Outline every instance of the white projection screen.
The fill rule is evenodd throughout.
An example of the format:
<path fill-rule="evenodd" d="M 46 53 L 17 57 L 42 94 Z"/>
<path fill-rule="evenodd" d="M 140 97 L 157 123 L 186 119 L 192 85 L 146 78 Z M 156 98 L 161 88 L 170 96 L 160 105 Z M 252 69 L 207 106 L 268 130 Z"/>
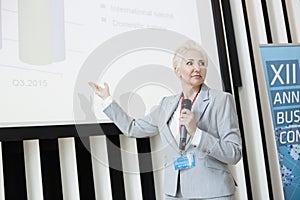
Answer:
<path fill-rule="evenodd" d="M 211 6 L 209 1 L 190 0 L 184 1 L 178 0 L 68 0 L 1 0 L 0 21 L 0 89 L 1 93 L 0 104 L 0 127 L 51 126 L 49 125 L 102 123 L 109 122 L 108 118 L 101 112 L 101 99 L 95 96 L 87 81 L 92 81 L 102 84 L 108 81 L 112 95 L 131 116 L 142 116 L 158 104 L 162 97 L 180 92 L 180 85 L 173 71 L 172 60 L 174 50 L 187 39 L 192 39 L 200 43 L 207 52 L 209 57 L 208 76 L 206 82 L 210 87 L 222 89 L 215 33 Z"/>

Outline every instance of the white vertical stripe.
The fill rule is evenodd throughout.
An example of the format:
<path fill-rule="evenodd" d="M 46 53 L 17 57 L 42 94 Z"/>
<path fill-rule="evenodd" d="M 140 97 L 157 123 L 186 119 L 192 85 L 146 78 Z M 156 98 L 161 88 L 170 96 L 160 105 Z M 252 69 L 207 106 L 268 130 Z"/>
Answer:
<path fill-rule="evenodd" d="M 281 0 L 267 0 L 268 13 L 269 15 L 270 26 L 272 34 L 272 38 L 274 43 L 287 43 L 288 41 L 286 32 L 286 28 L 284 18 L 283 10 L 281 2 Z"/>
<path fill-rule="evenodd" d="M 296 80 L 297 76 L 296 73 L 297 75 L 296 70 L 296 64 L 293 64 L 293 84 L 296 84 L 297 80 L 297 78 Z"/>
<path fill-rule="evenodd" d="M 290 28 L 292 39 L 292 41 L 296 43 L 300 43 L 300 25 L 299 21 L 300 17 L 300 0 L 286 0 L 286 4 L 288 15 L 289 20 Z"/>
<path fill-rule="evenodd" d="M 253 45 L 257 53 L 259 53 L 259 46 L 257 46 L 257 41 L 261 41 L 265 44 L 267 43 L 267 39 L 265 27 L 265 23 L 263 14 L 262 5 L 260 0 L 254 0 L 252 1 L 245 1 L 245 2 L 247 9 L 249 23 L 251 35 L 251 40 L 252 38 Z M 258 56 L 260 54 L 255 54 L 255 56 Z"/>
<path fill-rule="evenodd" d="M 27 194 L 27 198 L 31 200 L 42 200 L 43 198 L 42 178 L 41 173 L 40 156 L 39 145 L 39 141 L 37 140 L 25 140 L 27 141 L 23 141 L 24 151 L 25 166 L 26 178 Z"/>
<path fill-rule="evenodd" d="M 235 181 L 237 185 L 235 193 L 235 200 L 247 200 L 248 198 L 246 187 L 247 187 L 245 181 L 245 174 L 243 168 L 244 170 L 244 164 L 243 160 L 241 160 L 234 166 L 229 166 L 229 168 Z"/>
<path fill-rule="evenodd" d="M 217 42 L 215 33 L 214 18 L 212 8 L 211 1 L 197 1 L 198 11 L 199 26 L 202 27 L 206 27 L 200 29 L 201 35 L 201 44 L 206 51 L 208 56 L 209 64 L 210 67 L 208 69 L 206 80 L 210 87 L 218 89 L 222 89 L 223 87 L 223 83 L 221 79 L 221 76 L 219 64 L 219 58 L 217 46 Z M 202 17 L 205 16 L 207 17 Z"/>
<path fill-rule="evenodd" d="M 265 28 L 261 2 L 260 0 L 254 0 L 252 1 L 246 1 L 249 22 L 252 42 L 253 52 L 255 60 L 256 72 L 259 90 L 260 91 L 259 96 L 262 111 L 265 134 L 267 145 L 267 147 L 272 184 L 273 190 L 273 194 L 279 199 L 277 200 L 283 199 L 283 194 L 280 170 L 277 154 L 277 150 L 275 141 L 275 137 L 273 133 L 273 129 L 271 113 L 267 93 L 263 68 L 260 54 L 259 45 L 267 43 L 266 31 Z M 254 199 L 269 199 L 265 170 L 263 153 L 263 149 L 261 147 L 261 135 L 260 131 L 256 132 L 255 131 L 250 134 L 245 134 L 248 147 L 251 147 L 251 154 L 248 154 L 249 159 L 249 163 L 252 163 L 250 167 L 251 177 L 253 184 L 252 184 L 254 195 Z M 254 97 L 254 94 L 245 94 L 244 98 L 241 102 L 249 102 L 249 106 L 248 109 L 244 108 L 246 113 L 252 113 L 253 108 L 256 108 L 256 104 L 254 100 L 249 100 L 249 98 Z M 250 78 L 250 72 L 244 74 L 243 78 L 247 80 Z M 240 59 L 244 62 L 246 59 L 247 55 Z M 245 126 L 245 130 L 252 127 Z M 240 69 L 251 68 L 247 66 Z M 246 121 L 245 125 L 252 124 L 247 122 Z M 253 83 L 250 79 L 248 83 Z M 240 42 L 240 45 L 246 43 Z M 259 190 L 258 194 L 254 193 Z M 245 83 L 243 87 L 247 87 Z M 239 48 L 245 48 L 244 46 Z M 254 118 L 255 116 L 250 117 Z"/>
<path fill-rule="evenodd" d="M 93 174 L 95 190 L 96 200 L 112 200 L 111 182 L 110 180 L 109 167 L 107 151 L 106 139 L 105 136 L 92 136 L 91 138 L 90 136 L 90 141 L 92 160 Z"/>
<path fill-rule="evenodd" d="M 286 66 L 286 84 L 290 84 L 290 75 L 289 70 L 290 66 L 288 63 Z"/>
<path fill-rule="evenodd" d="M 163 187 L 164 181 L 164 159 L 162 155 L 163 147 L 163 145 L 160 138 L 160 135 L 156 135 L 156 136 L 150 138 L 151 150 L 152 156 L 153 174 L 154 178 L 155 188 L 156 199 L 164 199 L 164 185 Z"/>
<path fill-rule="evenodd" d="M 0 142 L 0 199 L 3 199 L 4 200 L 5 198 L 4 181 L 3 170 L 3 165 L 2 150 L 2 142 Z"/>
<path fill-rule="evenodd" d="M 59 152 L 62 181 L 63 196 L 64 200 L 79 200 L 79 188 L 78 181 L 77 166 L 75 149 L 75 145 L 74 138 L 60 138 L 59 140 L 58 138 L 59 146 Z"/>
<path fill-rule="evenodd" d="M 138 155 L 136 140 L 136 139 L 132 138 L 128 138 L 124 135 L 120 135 L 120 140 L 121 154 L 123 170 L 124 181 L 125 189 L 126 199 L 134 200 L 138 200 L 142 199 L 142 193 L 140 175 Z"/>

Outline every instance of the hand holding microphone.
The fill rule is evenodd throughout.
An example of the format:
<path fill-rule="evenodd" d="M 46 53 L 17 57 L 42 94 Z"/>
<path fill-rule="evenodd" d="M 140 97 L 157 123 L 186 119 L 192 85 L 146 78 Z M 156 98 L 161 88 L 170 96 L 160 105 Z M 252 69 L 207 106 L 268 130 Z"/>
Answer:
<path fill-rule="evenodd" d="M 182 102 L 181 111 L 180 122 L 180 134 L 179 149 L 181 150 L 185 150 L 187 135 L 188 134 L 192 136 L 193 136 L 196 131 L 196 123 L 194 117 L 194 115 L 191 111 L 191 109 L 192 103 L 190 99 L 184 99 Z"/>

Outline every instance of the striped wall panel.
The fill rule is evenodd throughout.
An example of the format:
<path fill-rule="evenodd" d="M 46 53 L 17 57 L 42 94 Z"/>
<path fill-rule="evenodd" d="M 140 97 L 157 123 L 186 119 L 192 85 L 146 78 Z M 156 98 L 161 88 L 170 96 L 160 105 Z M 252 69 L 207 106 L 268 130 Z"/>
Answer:
<path fill-rule="evenodd" d="M 269 1 L 265 0 L 257 1 L 231 1 L 221 0 L 219 1 L 211 1 L 214 13 L 216 34 L 220 59 L 220 63 L 223 79 L 233 79 L 229 83 L 224 80 L 225 90 L 231 92 L 231 88 L 233 88 L 237 104 L 237 108 L 241 121 L 249 121 L 249 109 L 252 115 L 250 120 L 255 127 L 248 129 L 242 127 L 244 147 L 244 164 L 245 174 L 248 194 L 248 198 L 263 199 L 283 198 L 280 173 L 276 153 L 275 137 L 265 130 L 270 130 L 270 119 L 269 112 L 266 107 L 267 97 L 261 94 L 266 92 L 263 87 L 264 81 L 262 69 L 260 61 L 259 45 L 264 44 L 276 44 L 292 42 L 292 37 L 296 37 L 297 26 L 294 9 L 296 3 L 299 9 L 299 2 L 293 1 Z M 252 78 L 245 78 L 240 82 L 251 83 L 252 87 L 245 86 L 245 83 L 241 88 L 233 87 L 236 85 L 234 76 L 240 75 L 235 69 L 238 64 L 242 77 L 252 74 Z M 261 149 L 249 158 L 246 152 L 253 152 L 254 147 Z M 260 178 L 255 178 L 251 173 L 261 174 Z M 248 56 L 241 59 L 237 58 L 236 51 L 237 55 Z M 233 31 L 231 28 L 231 18 L 234 22 Z M 239 59 L 239 64 L 232 61 Z M 253 95 L 249 100 L 249 92 Z M 233 38 L 236 42 L 229 42 Z M 255 131 L 254 136 L 249 136 L 249 134 L 253 135 L 253 131 Z M 241 126 L 247 126 L 245 122 Z M 235 9 L 230 10 L 230 7 Z M 250 178 L 250 182 L 247 178 Z"/>
<path fill-rule="evenodd" d="M 281 180 L 276 152 L 276 147 L 274 137 L 266 130 L 270 130 L 270 119 L 269 112 L 266 107 L 267 97 L 261 93 L 265 93 L 264 85 L 264 81 L 262 69 L 260 61 L 259 44 L 273 44 L 288 43 L 292 42 L 292 37 L 297 37 L 297 31 L 299 28 L 299 24 L 295 23 L 296 19 L 291 4 L 299 8 L 299 1 L 270 1 L 264 0 L 260 1 L 241 1 L 237 3 L 237 1 L 231 1 L 231 4 L 242 4 L 239 8 L 240 14 L 232 13 L 235 24 L 236 39 L 238 46 L 238 55 L 250 56 L 250 64 L 248 58 L 240 59 L 240 64 L 241 71 L 247 71 L 244 67 L 252 67 L 252 72 L 253 79 L 245 82 L 254 84 L 254 88 L 248 88 L 252 94 L 254 89 L 255 101 L 250 101 L 256 109 L 257 113 L 252 113 L 258 117 L 260 122 L 259 124 L 261 136 L 256 136 L 261 141 L 256 141 L 250 138 L 246 139 L 249 144 L 255 144 L 255 149 L 259 143 L 264 153 L 262 161 L 264 160 L 264 166 L 259 166 L 259 157 L 262 158 L 261 153 L 257 153 L 257 158 L 251 158 L 249 163 L 250 167 L 250 171 L 261 171 L 265 168 L 265 172 L 262 173 L 263 181 L 256 179 L 251 176 L 251 185 L 256 187 L 258 182 L 259 188 L 253 188 L 254 199 L 283 199 Z M 239 90 L 243 101 L 239 101 L 241 105 L 246 111 L 248 102 L 244 96 L 245 94 L 244 84 Z M 255 150 L 253 146 L 248 148 L 250 151 Z M 244 20 L 238 22 L 242 15 Z M 248 75 L 251 74 L 251 71 L 248 70 Z M 226 1 L 219 1 L 224 4 Z M 256 121 L 250 124 L 257 124 Z M 254 162 L 257 166 L 253 166 Z M 268 195 L 267 193 L 262 191 L 268 191 Z M 253 116 L 253 121 L 255 121 Z"/>

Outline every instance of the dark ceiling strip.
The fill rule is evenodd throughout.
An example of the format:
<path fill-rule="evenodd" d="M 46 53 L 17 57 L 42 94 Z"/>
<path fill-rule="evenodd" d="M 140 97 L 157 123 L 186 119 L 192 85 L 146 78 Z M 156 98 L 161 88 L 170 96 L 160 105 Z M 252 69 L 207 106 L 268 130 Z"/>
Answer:
<path fill-rule="evenodd" d="M 269 17 L 268 12 L 266 0 L 261 0 L 263 14 L 264 18 L 265 26 L 266 31 L 267 41 L 269 44 L 273 43 L 271 30 L 270 25 Z"/>
<path fill-rule="evenodd" d="M 233 82 L 233 85 L 237 87 L 241 87 L 242 86 L 242 82 L 240 72 L 240 68 L 237 50 L 236 43 L 235 33 L 234 30 L 232 18 L 232 14 L 229 0 L 222 0 L 222 10 L 225 27 L 226 35 L 226 39 L 228 47 L 229 56 L 230 60 L 231 73 Z"/>
<path fill-rule="evenodd" d="M 222 80 L 224 84 L 224 91 L 231 93 L 232 93 L 231 82 L 229 72 L 229 68 L 227 60 L 227 54 L 225 42 L 224 31 L 222 21 L 222 17 L 220 9 L 220 5 L 219 0 L 211 0 L 212 9 L 213 13 L 213 17 L 215 29 L 215 33 L 217 42 L 217 47 L 219 58 L 219 62 Z"/>

